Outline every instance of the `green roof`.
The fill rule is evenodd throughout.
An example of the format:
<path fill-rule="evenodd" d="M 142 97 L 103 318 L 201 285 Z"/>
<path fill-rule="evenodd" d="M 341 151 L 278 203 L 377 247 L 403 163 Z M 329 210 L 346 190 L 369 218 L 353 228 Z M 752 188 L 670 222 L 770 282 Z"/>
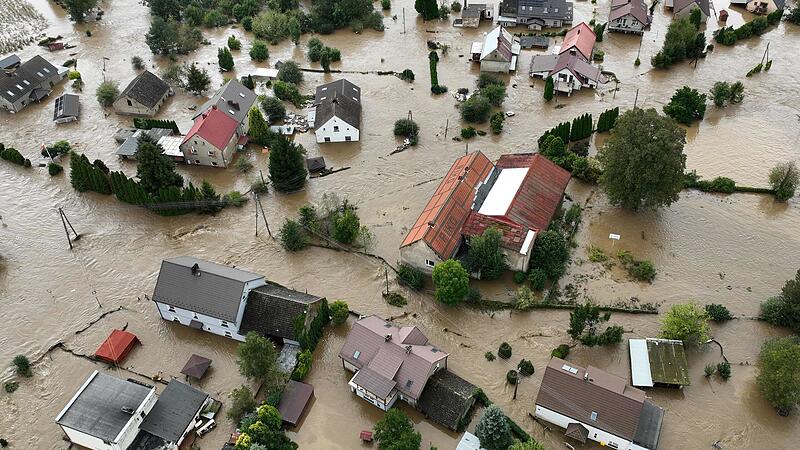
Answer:
<path fill-rule="evenodd" d="M 684 347 L 681 341 L 661 339 L 647 339 L 647 346 L 649 358 L 651 374 L 653 382 L 658 384 L 679 385 L 683 386 L 690 385 L 690 381 L 688 373 L 688 363 Z"/>

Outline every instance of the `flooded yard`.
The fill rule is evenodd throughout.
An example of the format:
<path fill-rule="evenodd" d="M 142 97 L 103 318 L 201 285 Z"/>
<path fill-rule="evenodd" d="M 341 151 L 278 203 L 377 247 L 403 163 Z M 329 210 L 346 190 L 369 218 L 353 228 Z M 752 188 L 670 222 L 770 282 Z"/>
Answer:
<path fill-rule="evenodd" d="M 154 305 L 143 297 L 152 293 L 161 259 L 187 254 L 255 271 L 282 285 L 334 300 L 344 299 L 354 311 L 386 317 L 412 313 L 398 322 L 420 326 L 434 344 L 450 353 L 448 367 L 480 388 L 512 418 L 548 448 L 563 448 L 563 432 L 546 429 L 529 418 L 551 349 L 568 341 L 568 311 L 550 310 L 487 313 L 437 304 L 429 293 L 405 293 L 410 302 L 403 308 L 390 307 L 382 298 L 384 267 L 378 259 L 319 248 L 289 254 L 263 232 L 255 238 L 252 205 L 226 209 L 216 216 L 160 217 L 101 195 L 73 191 L 67 174 L 51 179 L 44 169 L 25 170 L 0 162 L 0 310 L 5 323 L 0 329 L 0 362 L 22 353 L 36 361 L 33 378 L 22 380 L 18 392 L 0 395 L 0 434 L 16 449 L 62 449 L 68 446 L 53 419 L 93 369 L 109 370 L 119 377 L 176 376 L 192 352 L 214 359 L 212 372 L 198 386 L 220 400 L 243 381 L 235 366 L 235 342 L 162 321 Z M 776 293 L 800 265 L 800 197 L 782 205 L 765 196 L 751 194 L 717 195 L 685 190 L 677 203 L 655 212 L 632 213 L 609 206 L 603 194 L 573 180 L 567 192 L 586 207 L 569 271 L 562 281 L 601 304 L 636 297 L 666 307 L 689 300 L 726 305 L 739 319 L 711 328 L 733 365 L 733 376 L 728 382 L 703 377 L 703 365 L 720 360 L 717 347 L 689 352 L 691 385 L 681 390 L 649 390 L 648 395 L 666 410 L 660 449 L 707 448 L 718 439 L 724 448 L 794 448 L 800 436 L 800 415 L 779 417 L 756 390 L 756 361 L 762 341 L 785 333 L 755 320 L 759 302 Z M 303 203 L 320 201 L 324 193 L 333 192 L 356 203 L 363 223 L 376 235 L 373 252 L 394 265 L 402 239 L 455 158 L 465 153 L 465 143 L 452 141 L 462 125 L 451 93 L 460 87 L 474 88 L 479 68 L 466 60 L 470 45 L 491 28 L 456 29 L 447 21 L 426 23 L 416 16 L 412 0 L 394 0 L 385 32 L 341 30 L 320 39 L 342 51 L 342 61 L 331 66 L 344 74 L 305 73 L 302 91 L 311 92 L 317 84 L 345 77 L 362 88 L 363 124 L 360 142 L 318 146 L 311 133 L 296 136 L 311 156 L 324 156 L 329 166 L 352 168 L 324 178 L 310 180 L 303 191 L 289 195 L 270 193 L 261 199 L 273 231 Z M 608 33 L 598 47 L 605 51 L 604 69 L 615 73 L 621 84 L 576 93 L 548 104 L 542 99 L 543 81 L 528 78 L 527 68 L 534 51 L 523 51 L 517 73 L 506 77 L 510 85 L 503 109 L 515 111 L 500 135 L 475 138 L 468 146 L 494 159 L 504 153 L 532 151 L 541 132 L 587 111 L 596 115 L 610 107 L 631 108 L 638 94 L 638 106 L 660 109 L 683 84 L 706 92 L 715 81 L 744 81 L 745 102 L 721 110 L 709 105 L 705 120 L 687 129 L 687 168 L 708 179 L 727 175 L 739 184 L 762 187 L 773 164 L 800 157 L 800 96 L 795 55 L 800 28 L 783 23 L 763 35 L 731 47 L 719 46 L 695 67 L 684 63 L 662 72 L 651 71 L 648 60 L 661 46 L 671 14 L 656 6 L 652 28 L 643 38 Z M 52 123 L 52 98 L 73 89 L 64 82 L 47 99 L 16 114 L 0 113 L 0 141 L 33 159 L 42 143 L 66 138 L 91 159 L 101 158 L 112 169 L 134 174 L 136 165 L 116 159 L 113 133 L 131 119 L 102 109 L 93 96 L 102 79 L 118 80 L 123 87 L 136 75 L 129 60 L 137 54 L 157 73 L 170 62 L 153 56 L 142 39 L 149 26 L 148 9 L 134 1 L 104 1 L 104 20 L 73 26 L 61 8 L 46 0 L 30 0 L 49 25 L 43 32 L 63 36 L 77 48 L 43 55 L 56 65 L 75 57 L 84 81 L 80 121 L 58 126 Z M 304 449 L 359 449 L 358 431 L 372 428 L 382 413 L 350 393 L 338 354 L 349 326 L 330 327 L 318 345 L 309 382 L 314 385 L 316 398 L 301 425 L 288 434 Z M 246 56 L 253 36 L 237 27 L 203 31 L 210 44 L 179 60 L 201 62 L 212 75 L 212 91 L 223 83 L 215 54 L 231 33 L 243 41 L 243 50 L 234 52 L 235 76 L 291 58 L 311 68 L 304 55 L 308 34 L 297 46 L 287 41 L 270 48 L 270 60 L 256 65 Z M 653 284 L 638 284 L 587 260 L 586 246 L 597 246 L 611 253 L 623 249 L 652 260 L 659 272 Z M 91 355 L 112 328 L 125 326 L 142 341 L 120 369 L 106 368 L 68 352 Z M 192 181 L 209 180 L 219 192 L 246 191 L 258 169 L 267 171 L 266 157 L 252 153 L 257 170 L 246 176 L 233 170 L 179 166 L 180 173 Z M 627 344 L 609 348 L 574 348 L 568 359 L 583 366 L 590 364 L 626 378 L 630 375 Z M 178 91 L 156 117 L 175 120 L 185 133 L 191 124 L 192 108 L 207 99 Z M 389 157 L 396 144 L 391 124 L 411 112 L 421 127 L 419 146 Z M 627 338 L 657 335 L 661 315 L 613 314 L 611 321 L 624 326 Z M 422 435 L 423 448 L 452 449 L 459 438 L 407 409 Z M 430 94 L 427 39 L 451 45 L 438 64 L 439 83 L 450 87 L 447 95 Z M 523 380 L 515 401 L 505 379 L 505 372 L 522 357 L 532 360 L 537 373 Z M 575 23 L 608 17 L 609 0 L 575 2 Z M 223 418 L 218 428 L 197 443 L 204 449 L 219 449 L 234 426 Z M 507 277 L 479 286 L 490 297 L 505 298 L 517 287 Z M 56 209 L 62 207 L 82 238 L 70 252 Z M 760 61 L 768 40 L 774 62 L 770 71 L 746 79 L 743 75 Z M 513 346 L 513 359 L 489 362 L 482 356 L 505 340 Z M 414 84 L 369 72 L 407 69 L 416 72 Z M 733 8 L 727 25 L 737 25 L 752 18 Z M 18 52 L 23 60 L 43 51 L 33 44 Z M 0 0 L 0 22 L 5 30 L 5 6 L 21 1 Z M 117 308 L 81 334 L 74 334 L 104 313 Z M 13 377 L 9 367 L 0 373 L 3 382 Z M 707 35 L 718 26 L 713 17 L 708 20 Z M 716 0 L 716 10 L 729 9 L 726 1 Z M 621 234 L 620 242 L 609 241 L 609 233 Z M 47 350 L 60 341 L 64 349 Z M 644 64 L 633 66 L 638 53 Z"/>

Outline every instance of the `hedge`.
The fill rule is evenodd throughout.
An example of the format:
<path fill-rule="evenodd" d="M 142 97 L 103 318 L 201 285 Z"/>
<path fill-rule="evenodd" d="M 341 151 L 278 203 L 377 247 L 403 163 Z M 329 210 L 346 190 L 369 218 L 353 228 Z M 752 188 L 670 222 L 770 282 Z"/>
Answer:
<path fill-rule="evenodd" d="M 604 132 L 613 129 L 616 124 L 616 121 L 619 115 L 619 107 L 615 107 L 607 110 L 600 114 L 595 131 L 599 133 L 600 132 Z"/>
<path fill-rule="evenodd" d="M 138 129 L 149 130 L 155 128 L 171 129 L 176 134 L 180 134 L 179 129 L 175 121 L 171 120 L 163 120 L 148 118 L 134 118 L 134 127 Z"/>

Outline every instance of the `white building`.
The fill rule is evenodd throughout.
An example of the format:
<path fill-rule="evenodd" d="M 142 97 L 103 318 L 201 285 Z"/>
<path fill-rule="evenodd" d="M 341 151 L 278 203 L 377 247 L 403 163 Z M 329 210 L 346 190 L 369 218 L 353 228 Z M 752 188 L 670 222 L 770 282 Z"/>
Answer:
<path fill-rule="evenodd" d="M 471 48 L 472 60 L 480 63 L 480 68 L 481 72 L 508 73 L 516 70 L 517 62 L 521 48 L 519 38 L 511 35 L 503 26 L 499 26 L 487 33 L 483 42 L 477 42 L 473 43 Z"/>
<path fill-rule="evenodd" d="M 574 91 L 584 88 L 595 89 L 600 84 L 606 83 L 607 79 L 598 67 L 594 66 L 575 53 L 563 53 L 559 55 L 537 55 L 532 59 L 529 71 L 530 77 L 545 79 L 549 76 L 553 78 L 555 91 L 565 93 L 569 96 Z"/>
<path fill-rule="evenodd" d="M 153 296 L 161 316 L 164 320 L 177 322 L 186 326 L 242 341 L 245 337 L 239 333 L 249 293 L 253 289 L 266 284 L 265 276 L 186 256 L 163 260 Z"/>
<path fill-rule="evenodd" d="M 565 429 L 565 435 L 582 443 L 591 440 L 613 449 L 622 450 L 655 450 L 658 445 L 664 413 L 663 409 L 650 402 L 642 390 L 629 386 L 626 380 L 591 366 L 584 369 L 554 356 L 547 366 L 535 404 L 535 417 Z"/>
<path fill-rule="evenodd" d="M 360 137 L 361 117 L 362 109 L 360 88 L 344 78 L 336 81 L 317 87 L 314 104 L 314 110 L 309 116 L 309 123 L 313 122 L 317 143 L 323 143 L 359 141 Z"/>
<path fill-rule="evenodd" d="M 641 0 L 612 0 L 609 14 L 608 29 L 610 31 L 639 34 L 640 35 L 644 33 L 644 29 L 650 25 L 652 18 L 648 13 L 647 5 Z"/>

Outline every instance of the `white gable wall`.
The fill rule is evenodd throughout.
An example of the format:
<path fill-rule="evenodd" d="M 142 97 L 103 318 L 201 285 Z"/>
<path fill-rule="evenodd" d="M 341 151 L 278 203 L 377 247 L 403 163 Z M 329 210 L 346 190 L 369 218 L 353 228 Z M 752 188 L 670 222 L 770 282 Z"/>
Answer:
<path fill-rule="evenodd" d="M 644 28 L 644 24 L 630 14 L 626 14 L 625 16 L 621 17 L 609 22 L 608 27 L 610 31 L 618 31 L 625 32 L 642 33 Z"/>
<path fill-rule="evenodd" d="M 317 126 L 315 132 L 317 143 L 334 142 L 354 142 L 359 141 L 360 133 L 359 129 L 353 126 L 336 116 L 334 116 L 323 124 Z"/>
<path fill-rule="evenodd" d="M 560 427 L 566 429 L 570 423 L 580 423 L 589 430 L 588 439 L 592 440 L 610 448 L 620 450 L 636 450 L 641 448 L 628 440 L 594 427 L 586 423 L 566 416 L 541 406 L 537 404 L 535 408 L 535 416 Z"/>

